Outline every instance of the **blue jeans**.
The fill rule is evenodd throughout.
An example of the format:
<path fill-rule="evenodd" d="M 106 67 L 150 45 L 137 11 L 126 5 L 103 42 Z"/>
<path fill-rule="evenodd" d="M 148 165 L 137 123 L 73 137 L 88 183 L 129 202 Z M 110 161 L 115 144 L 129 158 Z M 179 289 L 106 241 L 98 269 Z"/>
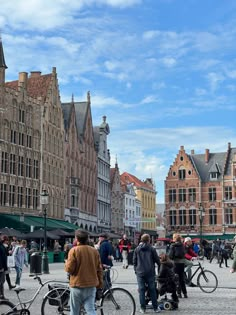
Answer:
<path fill-rule="evenodd" d="M 83 304 L 84 307 L 87 315 L 96 315 L 95 306 L 96 287 L 90 287 L 88 288 L 70 288 L 70 315 L 77 315 L 80 313 L 80 309 Z"/>
<path fill-rule="evenodd" d="M 158 308 L 157 297 L 155 279 L 155 275 L 149 276 L 142 276 L 136 275 L 138 284 L 139 294 L 140 305 L 142 309 L 146 309 L 145 296 L 146 287 L 145 284 L 147 284 L 151 299 L 153 308 L 154 309 L 156 310 Z"/>
<path fill-rule="evenodd" d="M 16 285 L 20 285 L 20 281 L 22 273 L 22 268 L 18 267 L 20 266 L 15 266 L 16 272 L 16 279 L 15 283 Z"/>

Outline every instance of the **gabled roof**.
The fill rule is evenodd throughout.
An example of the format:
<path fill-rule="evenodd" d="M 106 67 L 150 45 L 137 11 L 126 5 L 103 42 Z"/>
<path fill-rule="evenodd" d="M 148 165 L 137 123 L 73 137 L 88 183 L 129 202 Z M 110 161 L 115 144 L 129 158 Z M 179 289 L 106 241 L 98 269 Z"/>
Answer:
<path fill-rule="evenodd" d="M 228 161 L 225 172 L 226 177 L 227 175 L 231 175 L 232 170 L 231 165 L 231 161 L 235 160 L 234 159 L 235 154 L 236 156 L 236 148 L 231 148 L 230 151 Z"/>
<path fill-rule="evenodd" d="M 135 183 L 133 184 L 138 188 L 145 188 L 149 190 L 153 190 L 154 192 L 154 188 L 153 188 L 149 185 L 139 179 L 135 176 L 126 172 L 125 171 L 122 175 L 121 173 L 121 182 L 122 184 L 126 184 L 126 185 L 131 183 Z"/>
<path fill-rule="evenodd" d="M 86 120 L 88 113 L 88 106 L 89 106 L 88 102 L 76 102 L 74 103 L 76 116 L 76 121 L 78 129 L 79 135 L 82 136 L 84 135 L 85 125 Z"/>
<path fill-rule="evenodd" d="M 47 75 L 42 75 L 34 77 L 29 77 L 27 80 L 27 94 L 33 98 L 42 97 L 44 101 L 45 100 L 47 96 L 48 91 L 51 83 L 52 75 L 53 74 L 45 74 Z M 14 81 L 4 83 L 6 87 L 16 90 L 18 90 L 18 80 Z"/>
<path fill-rule="evenodd" d="M 66 132 L 69 128 L 71 116 L 72 108 L 73 103 L 63 103 L 61 104 L 64 120 L 64 124 Z"/>
<path fill-rule="evenodd" d="M 227 152 L 222 152 L 220 153 L 210 153 L 208 163 L 205 162 L 205 154 L 197 154 L 189 155 L 189 157 L 195 166 L 198 172 L 200 177 L 203 182 L 207 182 L 211 181 L 210 174 L 212 172 L 217 172 L 219 177 L 215 180 L 218 181 L 222 180 L 224 166 L 227 154 Z"/>

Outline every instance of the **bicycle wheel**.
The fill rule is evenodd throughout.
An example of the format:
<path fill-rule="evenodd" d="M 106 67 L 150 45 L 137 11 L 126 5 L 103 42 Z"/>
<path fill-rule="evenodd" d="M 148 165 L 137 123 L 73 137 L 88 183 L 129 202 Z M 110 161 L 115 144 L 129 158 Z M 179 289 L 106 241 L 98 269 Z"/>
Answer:
<path fill-rule="evenodd" d="M 16 314 L 17 310 L 16 308 L 14 311 L 15 305 L 9 301 L 3 301 L 5 300 L 1 301 L 0 302 L 0 315 L 11 315 Z"/>
<path fill-rule="evenodd" d="M 135 315 L 136 308 L 135 301 L 132 295 L 126 290 L 122 288 L 111 288 L 110 290 L 106 291 L 103 297 L 102 298 L 100 306 L 98 309 L 100 308 L 101 314 L 102 315 Z"/>
<path fill-rule="evenodd" d="M 41 315 L 49 315 L 58 314 L 65 315 L 70 313 L 70 309 L 69 304 L 70 293 L 69 289 L 57 288 L 55 288 L 47 293 L 43 300 L 41 308 Z"/>
<path fill-rule="evenodd" d="M 200 273 L 199 274 L 197 278 L 197 283 L 201 290 L 206 293 L 211 293 L 215 291 L 218 285 L 218 280 L 216 276 L 213 272 L 208 270 L 205 270 Z"/>
<path fill-rule="evenodd" d="M 111 268 L 110 270 L 110 274 L 111 282 L 113 283 L 117 280 L 118 276 L 118 272 L 117 269 Z"/>

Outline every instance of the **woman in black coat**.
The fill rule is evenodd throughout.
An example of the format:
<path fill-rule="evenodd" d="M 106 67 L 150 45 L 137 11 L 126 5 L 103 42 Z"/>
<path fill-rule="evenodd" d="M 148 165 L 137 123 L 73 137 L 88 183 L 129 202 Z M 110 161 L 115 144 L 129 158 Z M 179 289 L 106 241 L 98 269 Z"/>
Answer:
<path fill-rule="evenodd" d="M 184 298 L 188 298 L 187 293 L 187 289 L 186 289 L 184 272 L 185 266 L 185 250 L 184 245 L 182 242 L 181 236 L 179 234 L 175 233 L 174 235 L 173 233 L 173 238 L 174 244 L 173 242 L 170 248 L 169 255 L 169 256 L 172 261 L 173 259 L 174 265 L 174 272 L 178 275 L 179 279 L 179 284 L 177 288 L 178 296 L 180 298 L 182 298 L 181 290 L 183 292 L 184 296 Z"/>
<path fill-rule="evenodd" d="M 176 277 L 174 271 L 174 263 L 169 259 L 168 255 L 164 253 L 160 255 L 160 261 L 161 263 L 159 272 L 158 276 L 159 288 L 159 292 L 160 296 L 164 295 L 166 293 L 171 293 L 171 294 L 173 301 L 177 302 L 177 303 L 179 302 L 178 297 L 176 291 Z M 177 305 L 176 308 L 178 308 L 178 303 Z"/>

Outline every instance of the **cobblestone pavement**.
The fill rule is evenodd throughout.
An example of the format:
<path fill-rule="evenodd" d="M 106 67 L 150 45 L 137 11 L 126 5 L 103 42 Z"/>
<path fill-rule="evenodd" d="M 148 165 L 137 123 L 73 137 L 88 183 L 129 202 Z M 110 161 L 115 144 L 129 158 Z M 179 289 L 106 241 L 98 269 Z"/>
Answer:
<path fill-rule="evenodd" d="M 173 314 L 210 315 L 236 315 L 236 273 L 232 274 L 229 272 L 230 268 L 219 268 L 218 264 L 214 261 L 210 264 L 208 261 L 204 261 L 203 264 L 205 268 L 214 272 L 218 276 L 219 285 L 216 291 L 210 294 L 204 293 L 197 287 L 191 288 L 187 287 L 189 299 L 181 299 L 179 305 L 179 310 L 175 311 L 169 311 Z M 114 267 L 118 272 L 118 277 L 113 286 L 120 286 L 129 290 L 134 297 L 136 301 L 137 310 L 136 314 L 139 314 L 139 307 L 137 287 L 136 278 L 133 270 L 133 266 L 131 266 L 127 269 L 123 269 L 120 262 L 114 263 Z M 20 293 L 22 299 L 29 299 L 34 293 L 38 287 L 38 282 L 31 277 L 29 277 L 29 270 L 25 267 L 22 277 L 21 286 L 27 290 Z M 54 264 L 50 264 L 50 274 L 41 276 L 43 281 L 50 280 L 66 281 L 66 274 L 64 271 L 64 267 L 63 263 L 56 263 Z M 47 288 L 44 288 L 31 307 L 30 310 L 32 315 L 40 315 L 42 311 L 40 311 L 43 295 L 47 292 Z M 5 286 L 5 294 L 12 302 L 16 303 L 16 293 L 8 290 L 6 283 Z M 14 284 L 15 274 L 13 270 L 10 276 Z M 150 308 L 146 313 L 149 314 L 154 314 Z M 229 259 L 229 267 L 232 261 Z M 162 313 L 168 313 L 168 311 L 162 311 Z"/>

